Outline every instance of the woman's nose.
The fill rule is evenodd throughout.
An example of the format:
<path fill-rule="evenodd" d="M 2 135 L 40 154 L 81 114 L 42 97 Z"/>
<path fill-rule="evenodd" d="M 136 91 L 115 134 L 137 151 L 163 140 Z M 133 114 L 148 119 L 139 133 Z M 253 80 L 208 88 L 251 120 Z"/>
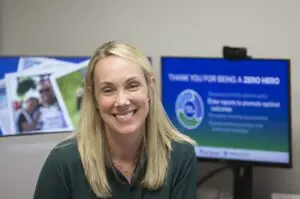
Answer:
<path fill-rule="evenodd" d="M 129 105 L 130 103 L 128 96 L 128 95 L 127 93 L 123 91 L 119 91 L 116 98 L 116 102 L 115 104 L 116 106 Z"/>

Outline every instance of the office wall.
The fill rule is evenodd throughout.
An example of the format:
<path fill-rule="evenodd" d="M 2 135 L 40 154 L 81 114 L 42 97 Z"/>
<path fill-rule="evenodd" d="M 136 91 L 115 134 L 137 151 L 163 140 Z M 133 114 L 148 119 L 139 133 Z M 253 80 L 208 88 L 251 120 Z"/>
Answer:
<path fill-rule="evenodd" d="M 294 168 L 289 170 L 258 168 L 254 170 L 254 199 L 265 199 L 270 198 L 270 192 L 287 192 L 300 193 L 300 160 L 297 152 L 300 150 L 297 140 L 299 141 L 300 122 L 298 120 L 300 112 L 300 80 L 299 76 L 300 72 L 300 44 L 299 37 L 300 33 L 299 12 L 300 1 L 296 0 L 254 0 L 250 1 L 232 0 L 222 1 L 212 0 L 161 1 L 157 0 L 147 1 L 108 1 L 90 0 L 82 1 L 66 0 L 62 1 L 56 0 L 49 1 L 31 0 L 0 0 L 0 54 L 11 55 L 90 55 L 96 47 L 104 41 L 113 40 L 123 40 L 131 42 L 144 50 L 146 54 L 152 56 L 154 65 L 157 75 L 159 75 L 159 55 L 168 55 L 221 56 L 222 45 L 245 46 L 254 57 L 286 57 L 292 59 L 292 99 Z M 34 187 L 39 170 L 52 146 L 68 134 L 57 134 L 55 135 L 31 136 L 0 139 L 0 197 L 5 199 L 32 198 Z M 221 190 L 231 190 L 231 173 L 225 172 L 208 182 L 207 186 L 216 187 Z M 202 174 L 218 165 L 202 163 L 199 167 L 199 172 Z"/>

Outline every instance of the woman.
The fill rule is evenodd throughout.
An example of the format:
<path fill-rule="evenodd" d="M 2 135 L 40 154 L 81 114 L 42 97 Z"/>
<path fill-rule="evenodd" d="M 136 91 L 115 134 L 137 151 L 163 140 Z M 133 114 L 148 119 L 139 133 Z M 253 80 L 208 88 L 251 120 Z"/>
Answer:
<path fill-rule="evenodd" d="M 107 42 L 97 49 L 89 64 L 86 80 L 84 84 L 84 92 L 79 127 L 75 134 L 62 142 L 52 150 L 45 163 L 40 174 L 33 199 L 65 199 L 69 198 L 76 199 L 91 199 L 102 198 L 125 199 L 157 198 L 168 199 L 196 199 L 196 180 L 197 176 L 195 151 L 193 146 L 195 142 L 188 137 L 178 132 L 170 123 L 163 109 L 156 86 L 153 69 L 147 57 L 134 47 L 129 44 L 116 42 Z"/>

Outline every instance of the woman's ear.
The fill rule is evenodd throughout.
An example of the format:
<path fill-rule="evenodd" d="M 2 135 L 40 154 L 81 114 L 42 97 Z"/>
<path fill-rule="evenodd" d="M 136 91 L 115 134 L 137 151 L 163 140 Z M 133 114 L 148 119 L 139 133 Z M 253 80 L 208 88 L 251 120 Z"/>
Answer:
<path fill-rule="evenodd" d="M 154 76 L 153 76 L 151 77 L 150 78 L 150 88 L 152 93 L 154 93 L 154 92 L 156 88 L 156 80 Z"/>
<path fill-rule="evenodd" d="M 157 87 L 156 86 L 156 79 L 153 75 L 151 78 L 150 76 L 150 86 L 153 88 Z"/>

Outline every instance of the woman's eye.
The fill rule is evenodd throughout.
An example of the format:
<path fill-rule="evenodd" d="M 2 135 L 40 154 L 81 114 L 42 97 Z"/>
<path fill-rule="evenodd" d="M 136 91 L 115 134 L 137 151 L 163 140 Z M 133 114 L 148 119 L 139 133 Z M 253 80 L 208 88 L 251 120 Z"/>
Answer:
<path fill-rule="evenodd" d="M 128 86 L 129 89 L 133 90 L 138 88 L 139 86 L 139 84 L 137 83 L 130 83 Z"/>
<path fill-rule="evenodd" d="M 112 92 L 112 89 L 110 88 L 103 88 L 102 91 L 104 93 L 108 93 Z"/>

